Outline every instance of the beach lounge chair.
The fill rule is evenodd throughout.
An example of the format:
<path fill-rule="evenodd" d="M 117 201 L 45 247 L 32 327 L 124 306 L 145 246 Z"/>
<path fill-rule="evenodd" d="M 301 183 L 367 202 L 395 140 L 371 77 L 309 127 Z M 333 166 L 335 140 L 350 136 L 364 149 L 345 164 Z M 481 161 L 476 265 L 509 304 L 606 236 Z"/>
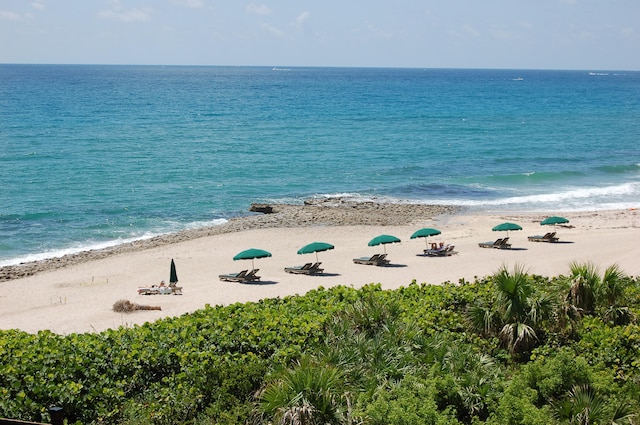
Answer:
<path fill-rule="evenodd" d="M 448 244 L 441 247 L 439 247 L 435 249 L 426 249 L 424 250 L 424 254 L 428 256 L 450 256 L 458 253 L 454 250 L 455 246 L 453 245 Z"/>
<path fill-rule="evenodd" d="M 169 289 L 170 289 L 172 294 L 175 295 L 182 295 L 182 289 L 183 287 L 176 286 L 176 284 L 175 282 L 171 282 L 169 285 Z"/>
<path fill-rule="evenodd" d="M 247 282 L 258 281 L 261 279 L 261 276 L 257 276 L 257 271 L 258 273 L 259 269 L 254 269 L 245 275 L 243 282 Z"/>
<path fill-rule="evenodd" d="M 498 247 L 503 241 L 503 239 L 501 238 L 499 239 L 498 239 L 494 242 L 490 241 L 479 243 L 479 246 L 483 248 L 491 248 Z"/>
<path fill-rule="evenodd" d="M 293 267 L 289 267 L 285 268 L 286 272 L 294 274 L 305 274 L 310 275 L 322 273 L 324 269 L 319 268 L 321 262 L 317 262 L 313 264 L 312 263 L 308 263 L 302 266 Z"/>
<path fill-rule="evenodd" d="M 381 254 L 376 254 L 370 257 L 361 257 L 354 259 L 353 260 L 354 263 L 359 264 L 365 264 L 370 265 L 374 263 L 379 258 Z"/>
<path fill-rule="evenodd" d="M 549 242 L 551 243 L 556 242 L 560 239 L 556 237 L 556 232 L 549 232 L 542 236 L 538 235 L 534 236 L 529 236 L 528 239 L 529 241 L 538 242 Z"/>
<path fill-rule="evenodd" d="M 235 282 L 248 282 L 257 281 L 261 279 L 261 277 L 256 275 L 259 269 L 254 269 L 250 271 L 244 270 L 236 274 L 227 274 L 219 275 L 220 280 Z"/>
<path fill-rule="evenodd" d="M 494 246 L 494 248 L 501 249 L 511 249 L 512 244 L 508 243 L 509 239 L 508 237 L 503 239 L 502 240 L 499 244 L 498 244 Z"/>
<path fill-rule="evenodd" d="M 354 259 L 353 260 L 354 263 L 359 264 L 369 265 L 382 266 L 389 264 L 389 260 L 386 259 L 386 254 L 376 254 L 370 257 L 362 257 Z"/>
<path fill-rule="evenodd" d="M 431 248 L 424 249 L 423 251 L 425 255 L 435 255 L 445 251 L 448 248 L 449 244 L 445 245 L 444 243 L 440 243 L 440 246 L 436 243 L 431 243 Z"/>
<path fill-rule="evenodd" d="M 230 281 L 239 282 L 243 281 L 245 277 L 247 274 L 248 270 L 244 270 L 242 271 L 237 273 L 223 274 L 219 275 L 219 279 L 223 281 Z"/>
<path fill-rule="evenodd" d="M 323 272 L 325 270 L 318 267 L 321 265 L 321 262 L 315 262 L 310 268 L 308 274 L 319 274 Z"/>
<path fill-rule="evenodd" d="M 172 287 L 162 286 L 154 286 L 156 285 L 148 287 L 138 287 L 137 291 L 139 295 L 168 295 L 174 293 Z"/>
<path fill-rule="evenodd" d="M 299 266 L 285 267 L 285 272 L 293 274 L 307 274 L 312 266 L 314 264 L 310 263 L 307 263 L 302 266 Z"/>
<path fill-rule="evenodd" d="M 137 291 L 139 295 L 155 295 L 159 294 L 159 288 L 154 286 L 155 287 L 138 287 Z"/>

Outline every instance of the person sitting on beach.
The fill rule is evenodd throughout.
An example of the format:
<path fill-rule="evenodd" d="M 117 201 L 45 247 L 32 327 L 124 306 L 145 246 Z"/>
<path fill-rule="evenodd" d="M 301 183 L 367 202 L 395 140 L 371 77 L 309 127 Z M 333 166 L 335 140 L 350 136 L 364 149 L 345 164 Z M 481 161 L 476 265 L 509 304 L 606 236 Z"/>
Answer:
<path fill-rule="evenodd" d="M 164 280 L 162 280 L 159 285 L 151 285 L 151 288 L 161 287 L 165 287 L 166 285 Z"/>

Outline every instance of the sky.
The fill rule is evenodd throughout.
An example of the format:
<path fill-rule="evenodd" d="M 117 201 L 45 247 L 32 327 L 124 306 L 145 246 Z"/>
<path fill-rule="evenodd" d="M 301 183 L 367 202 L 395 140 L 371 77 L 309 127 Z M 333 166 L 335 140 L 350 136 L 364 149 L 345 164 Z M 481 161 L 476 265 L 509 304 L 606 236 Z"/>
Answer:
<path fill-rule="evenodd" d="M 0 63 L 190 65 L 241 66 L 281 66 L 543 69 L 606 70 L 640 70 L 640 0 L 278 0 L 0 0 Z"/>

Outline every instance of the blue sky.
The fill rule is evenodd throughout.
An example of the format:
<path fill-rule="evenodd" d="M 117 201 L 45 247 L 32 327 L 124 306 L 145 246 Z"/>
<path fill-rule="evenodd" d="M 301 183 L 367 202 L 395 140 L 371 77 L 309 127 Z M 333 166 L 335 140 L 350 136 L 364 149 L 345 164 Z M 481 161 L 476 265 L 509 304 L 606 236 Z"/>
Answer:
<path fill-rule="evenodd" d="M 135 64 L 194 65 L 320 66 L 541 69 L 621 70 L 640 70 L 640 0 L 634 0 L 339 0 L 58 0 L 0 0 L 0 63 Z"/>

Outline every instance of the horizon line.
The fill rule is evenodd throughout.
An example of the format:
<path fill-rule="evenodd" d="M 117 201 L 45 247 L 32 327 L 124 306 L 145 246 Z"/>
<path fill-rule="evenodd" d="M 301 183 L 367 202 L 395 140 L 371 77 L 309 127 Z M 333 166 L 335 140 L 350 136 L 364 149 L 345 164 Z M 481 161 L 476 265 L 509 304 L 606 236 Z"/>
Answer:
<path fill-rule="evenodd" d="M 640 70 L 626 69 L 588 68 L 581 69 L 579 68 L 509 68 L 487 67 L 444 67 L 412 66 L 357 66 L 315 65 L 229 65 L 197 64 L 146 64 L 124 63 L 45 63 L 36 62 L 32 63 L 28 62 L 0 62 L 0 66 L 104 66 L 161 67 L 191 67 L 214 68 L 261 68 L 284 69 L 303 69 L 307 68 L 328 69 L 383 69 L 432 70 L 493 70 L 516 71 L 554 71 L 609 72 L 640 72 Z"/>

